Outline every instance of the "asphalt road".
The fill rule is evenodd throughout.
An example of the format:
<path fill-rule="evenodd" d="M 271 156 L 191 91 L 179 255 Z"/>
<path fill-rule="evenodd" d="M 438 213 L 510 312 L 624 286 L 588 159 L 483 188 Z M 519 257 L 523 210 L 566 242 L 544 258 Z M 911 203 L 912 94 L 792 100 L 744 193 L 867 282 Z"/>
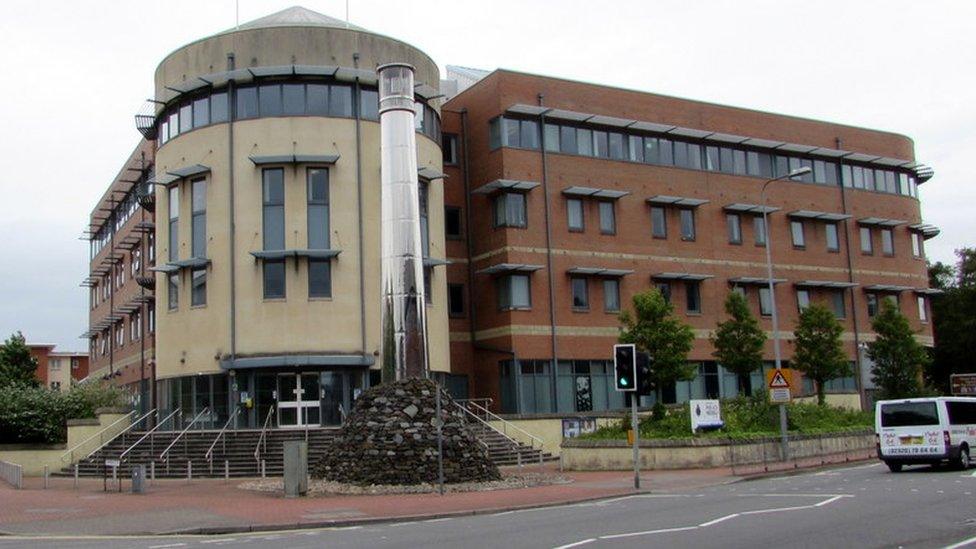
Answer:
<path fill-rule="evenodd" d="M 643 494 L 590 503 L 459 518 L 339 528 L 213 536 L 175 536 L 112 538 L 0 538 L 0 549 L 17 547 L 116 548 L 169 549 L 219 547 L 456 548 L 502 547 L 506 548 L 633 547 L 664 546 L 705 548 L 786 547 L 940 547 L 976 545 L 976 473 L 917 467 L 893 475 L 880 462 L 798 475 L 742 482 L 693 491 Z"/>

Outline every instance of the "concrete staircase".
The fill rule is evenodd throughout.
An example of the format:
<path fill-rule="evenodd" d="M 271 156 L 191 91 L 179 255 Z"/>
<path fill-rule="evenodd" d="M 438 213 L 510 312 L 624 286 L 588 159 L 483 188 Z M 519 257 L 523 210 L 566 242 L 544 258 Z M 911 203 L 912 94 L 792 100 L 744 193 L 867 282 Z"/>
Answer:
<path fill-rule="evenodd" d="M 525 465 L 540 464 L 544 462 L 555 461 L 559 458 L 549 453 L 514 440 L 483 424 L 474 423 L 472 427 L 479 439 L 488 446 L 490 456 L 496 465 L 500 466 Z"/>

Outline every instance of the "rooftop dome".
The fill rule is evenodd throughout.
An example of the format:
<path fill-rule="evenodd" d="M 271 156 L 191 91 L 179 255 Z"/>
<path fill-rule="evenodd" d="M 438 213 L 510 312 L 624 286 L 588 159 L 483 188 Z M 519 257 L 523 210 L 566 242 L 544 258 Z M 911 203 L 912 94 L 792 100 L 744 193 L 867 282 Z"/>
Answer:
<path fill-rule="evenodd" d="M 347 28 L 361 31 L 366 30 L 346 22 L 308 9 L 301 6 L 293 6 L 272 14 L 247 22 L 227 31 L 231 32 L 238 30 L 278 27 L 314 27 Z"/>

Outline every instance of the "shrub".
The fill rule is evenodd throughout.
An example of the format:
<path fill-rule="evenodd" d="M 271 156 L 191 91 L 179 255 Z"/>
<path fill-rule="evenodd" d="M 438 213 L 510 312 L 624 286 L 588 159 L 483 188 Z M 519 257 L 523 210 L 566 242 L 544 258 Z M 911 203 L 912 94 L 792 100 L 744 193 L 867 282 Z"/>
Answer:
<path fill-rule="evenodd" d="M 125 390 L 100 382 L 90 382 L 74 386 L 68 392 L 62 393 L 39 387 L 14 386 L 0 387 L 0 443 L 63 443 L 66 439 L 66 421 L 70 419 L 95 418 L 95 410 L 102 407 L 122 407 L 127 405 L 129 398 Z"/>

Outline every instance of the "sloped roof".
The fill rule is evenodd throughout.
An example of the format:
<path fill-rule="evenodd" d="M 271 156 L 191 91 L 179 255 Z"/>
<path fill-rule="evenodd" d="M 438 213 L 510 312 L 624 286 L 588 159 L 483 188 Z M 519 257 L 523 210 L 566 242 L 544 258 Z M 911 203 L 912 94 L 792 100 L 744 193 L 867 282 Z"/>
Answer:
<path fill-rule="evenodd" d="M 293 6 L 277 12 L 239 25 L 239 30 L 278 27 L 307 26 L 317 27 L 346 28 L 362 31 L 366 29 L 345 22 L 345 21 L 316 12 L 300 6 Z M 228 31 L 238 30 L 237 27 Z"/>

